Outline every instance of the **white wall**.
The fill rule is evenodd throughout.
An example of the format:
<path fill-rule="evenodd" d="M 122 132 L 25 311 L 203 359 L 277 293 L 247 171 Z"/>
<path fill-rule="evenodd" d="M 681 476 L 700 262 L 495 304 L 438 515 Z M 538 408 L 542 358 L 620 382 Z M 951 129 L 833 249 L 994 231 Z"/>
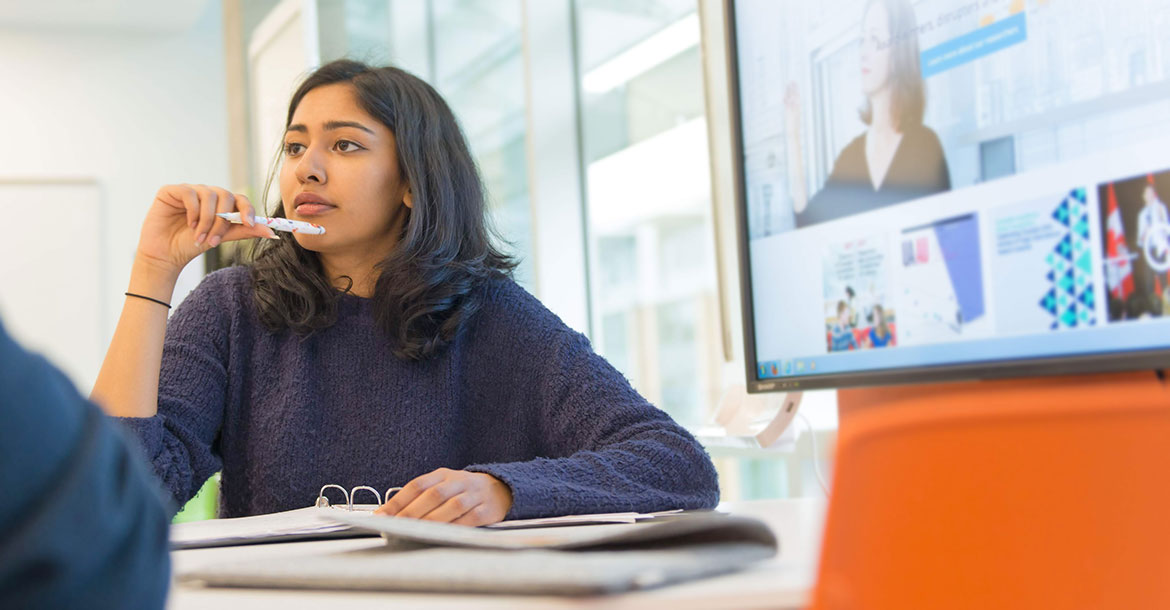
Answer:
<path fill-rule="evenodd" d="M 142 219 L 160 185 L 177 182 L 228 184 L 228 145 L 222 19 L 220 0 L 211 0 L 194 24 L 155 30 L 102 26 L 23 29 L 0 21 L 0 119 L 0 181 L 49 182 L 64 178 L 95 181 L 100 190 L 104 218 L 99 228 L 102 280 L 99 295 L 77 294 L 77 308 L 99 308 L 102 343 L 107 345 L 119 314 Z M 38 318 L 4 319 L 11 333 L 27 341 L 55 323 L 51 308 Z M 17 229 L 6 234 L 2 253 L 11 253 L 25 240 L 69 239 L 61 235 L 25 235 Z M 200 280 L 204 263 L 197 259 L 186 270 L 175 295 L 177 301 Z M 0 285 L 4 298 L 36 299 L 38 286 Z M 39 277 L 43 288 L 70 282 L 67 272 L 52 268 Z M 84 393 L 89 392 L 99 361 L 88 371 L 70 372 Z M 70 346 L 43 347 L 52 360 L 55 351 Z M 53 214 L 53 209 L 32 209 L 24 213 Z M 4 221 L 19 226 L 19 218 L 7 217 Z"/>

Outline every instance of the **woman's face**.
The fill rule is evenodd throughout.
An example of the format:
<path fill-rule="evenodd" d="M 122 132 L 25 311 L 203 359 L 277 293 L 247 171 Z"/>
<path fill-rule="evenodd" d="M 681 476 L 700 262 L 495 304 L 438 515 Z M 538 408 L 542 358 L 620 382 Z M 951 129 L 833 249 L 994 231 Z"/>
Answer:
<path fill-rule="evenodd" d="M 883 4 L 875 1 L 870 7 L 863 18 L 860 45 L 860 65 L 862 90 L 867 97 L 871 97 L 885 87 L 889 81 L 890 65 L 891 39 L 888 14 Z"/>
<path fill-rule="evenodd" d="M 293 234 L 299 244 L 306 249 L 322 253 L 373 254 L 381 258 L 393 248 L 411 202 L 408 187 L 398 168 L 395 138 L 387 127 L 360 108 L 352 86 L 346 82 L 315 87 L 302 98 L 285 133 L 283 159 L 279 181 L 283 208 L 287 218 L 319 224 L 327 230 L 323 235 Z"/>

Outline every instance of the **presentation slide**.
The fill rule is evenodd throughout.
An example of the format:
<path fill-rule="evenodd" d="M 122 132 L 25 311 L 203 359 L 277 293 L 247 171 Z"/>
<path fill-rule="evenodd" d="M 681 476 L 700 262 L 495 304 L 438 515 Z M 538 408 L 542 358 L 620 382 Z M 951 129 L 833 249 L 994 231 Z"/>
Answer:
<path fill-rule="evenodd" d="M 1165 348 L 1170 331 L 1170 113 L 1170 0 L 1130 0 L 1121 4 L 1081 0 L 834 0 L 813 3 L 739 0 L 734 4 L 739 103 L 757 368 L 763 378 Z"/>

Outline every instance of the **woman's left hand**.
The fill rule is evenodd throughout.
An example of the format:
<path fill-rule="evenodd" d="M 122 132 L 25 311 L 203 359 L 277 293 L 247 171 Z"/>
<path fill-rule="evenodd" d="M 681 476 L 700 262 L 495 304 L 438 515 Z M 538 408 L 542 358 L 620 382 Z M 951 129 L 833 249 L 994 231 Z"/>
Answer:
<path fill-rule="evenodd" d="M 390 501 L 378 508 L 375 512 L 386 515 L 473 526 L 487 525 L 501 521 L 512 506 L 512 494 L 509 487 L 491 475 L 441 468 L 415 478 L 391 497 Z"/>

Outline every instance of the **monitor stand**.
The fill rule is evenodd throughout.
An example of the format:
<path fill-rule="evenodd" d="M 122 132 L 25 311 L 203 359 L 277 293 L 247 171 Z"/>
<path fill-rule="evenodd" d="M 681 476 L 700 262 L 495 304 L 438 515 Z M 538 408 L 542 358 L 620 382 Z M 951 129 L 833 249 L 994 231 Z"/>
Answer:
<path fill-rule="evenodd" d="M 1049 404 L 1067 409 L 1095 410 L 1106 404 L 1148 405 L 1153 408 L 1168 408 L 1166 386 L 1154 370 L 1132 372 L 1004 379 L 844 389 L 838 391 L 839 426 L 846 426 L 850 415 L 862 410 L 897 405 L 930 409 L 961 407 L 970 408 L 993 401 L 998 405 L 1013 401 L 1028 405 Z"/>

